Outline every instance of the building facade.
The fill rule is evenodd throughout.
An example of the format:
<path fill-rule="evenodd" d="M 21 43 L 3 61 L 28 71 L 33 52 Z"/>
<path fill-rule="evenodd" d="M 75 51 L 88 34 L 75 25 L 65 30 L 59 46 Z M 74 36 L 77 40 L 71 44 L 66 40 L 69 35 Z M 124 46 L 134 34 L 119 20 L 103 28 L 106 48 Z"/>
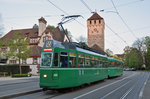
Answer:
<path fill-rule="evenodd" d="M 99 15 L 95 12 L 87 21 L 88 35 L 88 46 L 95 49 L 99 51 L 104 51 L 105 47 L 104 36 L 104 32 L 105 26 L 104 19 Z"/>
<path fill-rule="evenodd" d="M 0 39 L 3 43 L 4 42 L 8 39 L 13 39 L 15 33 L 19 32 L 20 31 L 21 31 L 21 35 L 24 39 L 29 38 L 29 43 L 30 47 L 32 50 L 32 54 L 29 58 L 25 59 L 24 58 L 21 62 L 22 65 L 29 65 L 30 67 L 31 72 L 29 73 L 32 73 L 34 75 L 38 75 L 39 73 L 40 64 L 41 54 L 41 48 L 43 47 L 45 39 L 46 40 L 56 40 L 62 42 L 68 42 L 68 40 L 66 36 L 66 32 L 65 34 L 63 30 L 59 29 L 59 27 L 56 27 L 56 28 L 52 30 L 48 27 L 47 26 L 47 21 L 42 17 L 38 20 L 39 22 L 39 26 L 34 27 L 29 29 L 24 29 L 12 30 L 9 32 L 4 36 Z M 5 57 L 1 57 L 1 60 L 3 60 L 3 63 L 10 64 L 19 64 L 19 62 L 15 60 L 10 58 L 11 59 L 6 59 Z M 5 52 L 10 51 L 8 50 L 10 49 L 5 46 L 0 49 L 2 53 L 7 53 Z"/>

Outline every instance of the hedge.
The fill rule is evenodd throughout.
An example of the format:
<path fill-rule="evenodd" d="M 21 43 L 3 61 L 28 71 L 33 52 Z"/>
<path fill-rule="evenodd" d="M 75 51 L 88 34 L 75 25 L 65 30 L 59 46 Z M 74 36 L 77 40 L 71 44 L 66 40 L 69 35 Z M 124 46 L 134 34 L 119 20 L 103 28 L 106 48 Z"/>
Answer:
<path fill-rule="evenodd" d="M 13 74 L 12 77 L 31 77 L 32 74 Z"/>
<path fill-rule="evenodd" d="M 10 74 L 19 74 L 20 73 L 19 66 L 20 65 L 0 65 L 0 72 L 8 72 Z M 22 72 L 22 74 L 26 74 L 30 71 L 30 67 L 28 66 L 21 66 Z"/>

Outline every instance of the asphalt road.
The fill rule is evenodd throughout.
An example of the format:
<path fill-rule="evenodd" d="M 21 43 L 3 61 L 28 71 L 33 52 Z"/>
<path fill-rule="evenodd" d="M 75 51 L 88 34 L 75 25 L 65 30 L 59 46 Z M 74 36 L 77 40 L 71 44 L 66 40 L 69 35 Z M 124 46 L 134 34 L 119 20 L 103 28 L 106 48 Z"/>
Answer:
<path fill-rule="evenodd" d="M 27 95 L 14 98 L 12 99 L 143 99 L 150 99 L 149 94 L 148 94 L 150 91 L 150 87 L 149 89 L 146 83 L 150 83 L 149 81 L 150 79 L 149 77 L 150 73 L 148 72 L 140 72 L 126 71 L 128 72 L 124 72 L 124 73 L 122 76 L 110 79 L 107 79 L 103 81 L 98 82 L 94 84 L 86 86 L 82 88 L 79 88 L 75 90 L 63 93 L 56 92 L 50 91 L 40 92 Z M 146 93 L 145 90 L 146 88 L 149 92 L 146 91 Z M 148 96 L 146 97 L 145 97 L 146 94 Z M 143 95 L 144 95 L 144 97 L 142 97 Z"/>
<path fill-rule="evenodd" d="M 9 80 L 4 80 L 0 81 L 0 98 L 6 96 L 8 96 L 21 93 L 30 91 L 39 89 L 39 78 L 38 77 L 36 78 L 27 78 L 29 79 L 25 78 L 12 80 L 13 79 Z"/>

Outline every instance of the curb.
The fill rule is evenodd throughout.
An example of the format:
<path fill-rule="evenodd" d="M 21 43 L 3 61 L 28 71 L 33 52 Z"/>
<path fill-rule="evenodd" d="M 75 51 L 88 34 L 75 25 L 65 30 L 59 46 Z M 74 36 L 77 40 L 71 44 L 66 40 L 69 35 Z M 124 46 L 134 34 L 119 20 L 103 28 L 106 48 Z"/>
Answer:
<path fill-rule="evenodd" d="M 4 96 L 0 97 L 0 99 L 7 99 L 16 97 L 25 95 L 34 93 L 39 92 L 43 91 L 41 90 L 43 89 L 37 89 L 39 90 L 35 90 L 26 92 L 14 94 L 6 96 Z"/>
<path fill-rule="evenodd" d="M 10 85 L 15 84 L 25 83 L 30 82 L 38 82 L 36 81 L 25 81 L 23 82 L 18 82 L 5 84 L 0 84 L 0 86 Z"/>

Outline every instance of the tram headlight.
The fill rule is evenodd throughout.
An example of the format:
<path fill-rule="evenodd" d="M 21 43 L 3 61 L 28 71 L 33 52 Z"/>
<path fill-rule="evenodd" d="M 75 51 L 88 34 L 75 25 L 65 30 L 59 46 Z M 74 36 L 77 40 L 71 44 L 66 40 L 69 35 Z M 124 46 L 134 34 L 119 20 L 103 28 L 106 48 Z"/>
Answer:
<path fill-rule="evenodd" d="M 46 74 L 42 76 L 45 78 L 48 76 Z"/>

